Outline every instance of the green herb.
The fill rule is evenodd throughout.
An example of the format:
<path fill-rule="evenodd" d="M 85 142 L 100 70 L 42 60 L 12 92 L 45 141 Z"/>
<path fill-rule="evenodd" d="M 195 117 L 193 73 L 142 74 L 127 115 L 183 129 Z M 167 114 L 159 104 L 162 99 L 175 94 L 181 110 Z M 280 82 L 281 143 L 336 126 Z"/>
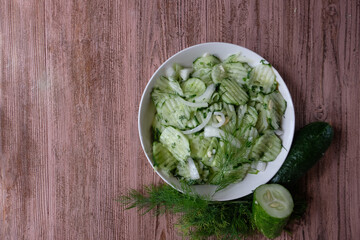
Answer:
<path fill-rule="evenodd" d="M 160 215 L 166 213 L 170 213 L 175 214 L 180 213 L 180 217 L 176 225 L 178 229 L 184 236 L 188 236 L 191 239 L 206 239 L 211 236 L 215 236 L 219 239 L 242 239 L 253 234 L 257 233 L 252 218 L 252 195 L 244 197 L 238 200 L 223 202 L 218 202 L 210 201 L 193 193 L 188 185 L 182 184 L 183 194 L 174 189 L 168 185 L 164 185 L 156 186 L 152 185 L 144 187 L 144 192 L 134 190 L 130 190 L 128 194 L 120 197 L 118 201 L 127 207 L 127 209 L 136 208 L 144 214 L 151 211 L 156 215 Z M 302 216 L 306 207 L 306 202 L 302 201 L 298 202 L 294 199 L 295 205 L 293 214 L 291 215 L 291 219 L 297 219 Z"/>
<path fill-rule="evenodd" d="M 246 146 L 247 148 L 251 147 L 253 143 L 250 141 L 246 141 Z"/>
<path fill-rule="evenodd" d="M 154 135 L 153 133 L 154 137 L 154 141 L 158 141 L 160 137 L 161 133 L 161 131 L 157 128 L 154 129 Z"/>
<path fill-rule="evenodd" d="M 174 189 L 168 185 L 161 185 L 159 186 L 146 186 L 144 194 L 135 190 L 131 190 L 128 195 L 120 197 L 119 201 L 128 207 L 127 209 L 136 207 L 140 210 L 143 210 L 143 214 L 152 210 L 155 215 L 165 214 L 165 212 L 174 213 L 182 213 L 177 223 L 177 227 L 181 233 L 193 239 L 205 239 L 211 236 L 216 236 L 221 239 L 238 239 L 242 237 L 249 236 L 255 232 L 255 228 L 251 220 L 251 200 L 224 202 L 212 202 L 188 192 L 191 190 L 186 190 L 187 193 L 183 194 Z"/>
<path fill-rule="evenodd" d="M 186 120 L 186 116 L 184 115 L 180 115 L 179 118 L 179 120 Z"/>
<path fill-rule="evenodd" d="M 225 188 L 231 184 L 239 181 L 245 176 L 241 174 L 239 174 L 235 169 L 234 171 L 233 166 L 235 166 L 240 165 L 238 164 L 245 161 L 241 157 L 245 148 L 243 148 L 239 149 L 232 145 L 230 134 L 226 136 L 222 139 L 224 143 L 223 147 L 219 149 L 219 154 L 224 156 L 219 167 L 220 171 L 219 172 L 219 181 L 217 182 L 218 188 L 217 186 L 216 192 L 217 192 Z"/>
<path fill-rule="evenodd" d="M 269 67 L 273 66 L 268 62 L 266 60 L 262 59 L 260 62 L 261 64 L 271 66 Z"/>

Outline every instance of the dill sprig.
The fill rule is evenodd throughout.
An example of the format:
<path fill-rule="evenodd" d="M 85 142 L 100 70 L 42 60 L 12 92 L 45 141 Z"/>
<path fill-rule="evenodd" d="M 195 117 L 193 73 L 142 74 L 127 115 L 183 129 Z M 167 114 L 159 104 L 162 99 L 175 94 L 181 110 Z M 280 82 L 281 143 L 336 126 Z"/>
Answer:
<path fill-rule="evenodd" d="M 151 185 L 147 186 L 144 186 L 144 194 L 132 188 L 127 195 L 120 197 L 119 201 L 128 207 L 126 208 L 129 209 L 136 207 L 140 210 L 144 210 L 143 215 L 150 211 L 154 210 L 155 215 L 161 215 L 167 211 L 173 213 L 185 212 L 192 211 L 195 209 L 204 209 L 209 204 L 206 200 L 199 197 L 190 193 L 188 187 L 185 194 L 180 193 L 169 185 L 160 185 L 158 186 Z"/>
<path fill-rule="evenodd" d="M 250 161 L 242 157 L 247 148 L 244 144 L 240 149 L 234 146 L 232 142 L 233 135 L 229 135 L 225 135 L 222 139 L 223 145 L 222 149 L 224 157 L 221 162 L 220 169 L 219 175 L 220 174 L 219 180 L 217 184 L 216 192 L 226 188 L 226 187 L 243 179 L 244 175 L 238 173 L 233 167 L 238 167 L 243 163 L 247 163 Z"/>
<path fill-rule="evenodd" d="M 224 202 L 217 202 L 209 201 L 197 195 L 190 193 L 186 190 L 184 194 L 179 192 L 168 185 L 163 185 L 157 186 L 152 185 L 144 187 L 144 193 L 131 189 L 127 195 L 120 197 L 119 201 L 129 209 L 136 207 L 145 214 L 152 210 L 155 215 L 160 215 L 166 212 L 174 214 L 178 213 L 182 213 L 176 225 L 180 232 L 186 236 L 188 236 L 192 239 L 205 239 L 211 236 L 216 236 L 220 239 L 238 239 L 242 237 L 249 236 L 255 232 L 255 227 L 251 220 L 251 200 Z"/>

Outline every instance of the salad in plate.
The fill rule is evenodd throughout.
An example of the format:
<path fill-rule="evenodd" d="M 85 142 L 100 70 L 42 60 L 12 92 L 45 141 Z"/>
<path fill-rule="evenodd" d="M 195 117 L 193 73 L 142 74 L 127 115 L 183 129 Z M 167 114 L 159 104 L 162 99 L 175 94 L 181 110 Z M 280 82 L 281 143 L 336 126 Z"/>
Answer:
<path fill-rule="evenodd" d="M 252 66 L 239 54 L 234 54 L 223 60 L 211 54 L 206 54 L 194 60 L 191 67 L 175 64 L 166 70 L 165 75 L 158 78 L 151 95 L 156 108 L 156 112 L 153 122 L 153 155 L 154 167 L 190 185 L 199 184 L 209 184 L 218 185 L 218 191 L 231 184 L 240 181 L 248 174 L 256 174 L 260 171 L 265 171 L 267 163 L 276 159 L 282 148 L 282 140 L 278 137 L 282 134 L 281 122 L 286 109 L 286 102 L 278 89 L 278 83 L 271 65 L 264 60 L 260 61 L 257 65 Z"/>

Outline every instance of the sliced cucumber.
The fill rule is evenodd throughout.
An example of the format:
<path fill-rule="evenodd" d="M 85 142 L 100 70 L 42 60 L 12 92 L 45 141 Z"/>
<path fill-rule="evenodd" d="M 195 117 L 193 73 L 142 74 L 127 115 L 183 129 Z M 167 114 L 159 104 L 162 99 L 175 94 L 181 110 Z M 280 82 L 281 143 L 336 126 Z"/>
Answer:
<path fill-rule="evenodd" d="M 214 83 L 219 83 L 225 78 L 226 78 L 227 75 L 225 70 L 222 64 L 219 64 L 215 65 L 212 69 L 212 74 L 211 76 Z"/>
<path fill-rule="evenodd" d="M 258 64 L 250 73 L 250 79 L 248 83 L 250 88 L 253 92 L 261 92 L 265 94 L 268 94 L 272 92 L 276 89 L 277 85 L 276 76 L 271 66 L 262 64 Z"/>
<path fill-rule="evenodd" d="M 202 80 L 202 81 L 208 85 L 212 84 L 211 73 L 212 73 L 212 69 L 210 68 L 201 68 L 199 69 L 194 71 L 191 75 L 192 78 L 198 78 Z"/>
<path fill-rule="evenodd" d="M 233 133 L 236 129 L 236 122 L 237 120 L 236 111 L 233 105 L 227 104 L 224 103 L 224 107 L 223 112 L 226 118 L 226 121 L 222 127 L 219 128 L 229 133 Z"/>
<path fill-rule="evenodd" d="M 154 142 L 153 145 L 154 168 L 163 170 L 166 174 L 169 174 L 172 170 L 176 168 L 178 162 L 162 143 L 158 142 Z"/>
<path fill-rule="evenodd" d="M 266 112 L 268 120 L 269 123 L 274 130 L 279 129 L 280 127 L 282 116 L 284 115 L 286 108 L 286 102 L 279 91 L 275 91 L 270 94 L 266 95 L 264 98 L 264 103 L 266 106 Z"/>
<path fill-rule="evenodd" d="M 178 96 L 165 95 L 163 94 L 164 95 L 159 95 L 159 101 L 162 101 L 160 97 L 167 98 L 166 101 L 164 101 L 162 105 L 157 103 L 156 108 L 159 115 L 160 115 L 161 123 L 166 126 L 173 126 L 183 130 L 185 129 L 188 121 L 191 117 L 191 108 L 180 101 Z M 153 100 L 154 98 L 154 93 L 153 95 Z"/>
<path fill-rule="evenodd" d="M 175 158 L 181 162 L 185 162 L 185 161 L 190 155 L 190 148 L 188 139 L 178 130 L 172 127 L 166 127 L 163 131 L 160 136 L 160 141 L 172 154 Z"/>
<path fill-rule="evenodd" d="M 263 135 L 257 139 L 255 144 L 252 150 L 251 157 L 253 159 L 262 161 L 267 162 L 275 160 L 279 153 L 280 153 L 282 145 L 281 146 L 281 141 L 278 136 L 275 135 L 273 131 L 267 130 Z"/>
<path fill-rule="evenodd" d="M 203 68 L 211 68 L 215 65 L 221 62 L 220 59 L 213 55 L 207 54 L 205 54 L 205 55 L 196 59 L 193 63 L 193 68 L 196 70 Z"/>
<path fill-rule="evenodd" d="M 282 186 L 278 184 L 265 184 L 260 186 L 255 190 L 254 194 L 252 210 L 253 212 L 253 219 L 255 224 L 259 231 L 263 233 L 267 237 L 272 239 L 280 235 L 283 228 L 286 225 L 294 207 L 294 203 L 291 195 L 287 189 Z"/>
<path fill-rule="evenodd" d="M 191 158 L 196 159 L 194 160 L 201 159 L 205 154 L 206 156 L 209 147 L 211 143 L 211 138 L 205 138 L 203 133 L 198 134 L 200 135 L 195 135 L 191 134 L 187 135 L 187 137 L 189 140 L 190 147 L 191 153 Z"/>
<path fill-rule="evenodd" d="M 238 62 L 235 62 L 231 63 L 226 63 L 225 62 L 224 67 L 229 78 L 237 82 L 237 83 L 242 85 L 248 81 L 248 71 L 251 69 L 249 65 L 245 63 Z"/>
<path fill-rule="evenodd" d="M 233 54 L 229 56 L 229 57 L 224 60 L 224 63 L 228 63 L 241 62 L 246 62 L 246 59 L 240 54 L 242 53 L 236 53 L 238 54 Z"/>
<path fill-rule="evenodd" d="M 205 91 L 206 90 L 206 86 L 204 82 L 197 78 L 191 78 L 181 84 L 184 94 L 187 98 L 194 97 L 202 95 Z"/>
<path fill-rule="evenodd" d="M 247 111 L 242 120 L 241 126 L 255 126 L 258 119 L 258 114 L 255 108 L 250 106 L 248 106 L 247 109 Z"/>
<path fill-rule="evenodd" d="M 220 90 L 221 96 L 223 101 L 230 104 L 238 105 L 242 105 L 247 103 L 249 97 L 245 90 L 236 82 L 232 80 L 228 79 L 223 79 L 220 86 Z"/>

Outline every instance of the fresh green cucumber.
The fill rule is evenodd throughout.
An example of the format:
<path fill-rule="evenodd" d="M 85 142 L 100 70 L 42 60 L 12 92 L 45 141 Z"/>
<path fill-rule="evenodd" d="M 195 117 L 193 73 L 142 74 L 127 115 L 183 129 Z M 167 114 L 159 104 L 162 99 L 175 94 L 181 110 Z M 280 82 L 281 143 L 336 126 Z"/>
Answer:
<path fill-rule="evenodd" d="M 292 197 L 288 190 L 282 186 L 278 184 L 265 184 L 260 186 L 256 189 L 254 193 L 252 209 L 254 222 L 257 228 L 262 234 L 268 238 L 274 238 L 280 235 L 283 228 L 287 223 L 290 216 L 293 210 L 294 204 Z"/>
<path fill-rule="evenodd" d="M 317 163 L 319 159 L 323 156 L 325 152 L 330 145 L 333 138 L 333 129 L 328 123 L 324 122 L 314 122 L 307 125 L 298 131 L 294 138 L 293 144 L 287 157 L 282 166 L 275 176 L 270 180 L 270 183 L 277 183 L 285 186 L 290 187 L 300 179 L 311 167 Z"/>

